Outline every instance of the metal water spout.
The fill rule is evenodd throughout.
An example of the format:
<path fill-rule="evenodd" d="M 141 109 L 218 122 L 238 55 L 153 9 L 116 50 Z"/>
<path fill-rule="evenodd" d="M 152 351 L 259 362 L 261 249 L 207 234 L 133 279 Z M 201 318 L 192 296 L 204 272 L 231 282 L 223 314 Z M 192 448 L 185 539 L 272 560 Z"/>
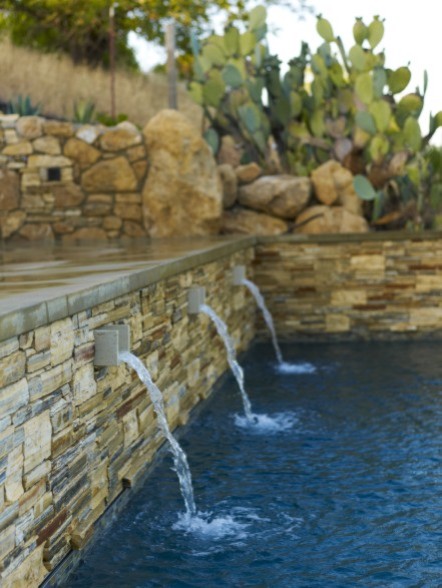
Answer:
<path fill-rule="evenodd" d="M 130 347 L 130 329 L 128 325 L 106 325 L 94 331 L 95 349 L 94 366 L 118 366 L 121 362 L 121 355 L 128 352 Z"/>
<path fill-rule="evenodd" d="M 205 304 L 205 296 L 206 292 L 205 287 L 200 287 L 196 286 L 190 288 L 188 295 L 188 302 L 187 309 L 189 315 L 195 315 L 201 312 L 201 307 Z"/>

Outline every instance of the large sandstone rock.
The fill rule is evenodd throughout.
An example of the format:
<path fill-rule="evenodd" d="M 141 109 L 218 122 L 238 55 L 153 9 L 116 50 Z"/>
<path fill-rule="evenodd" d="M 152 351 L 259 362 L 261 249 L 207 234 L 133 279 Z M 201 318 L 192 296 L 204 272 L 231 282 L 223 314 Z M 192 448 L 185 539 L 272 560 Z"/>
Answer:
<path fill-rule="evenodd" d="M 20 186 L 19 175 L 15 172 L 8 170 L 4 168 L 0 168 L 0 211 L 12 210 L 19 207 Z"/>
<path fill-rule="evenodd" d="M 358 215 L 352 213 L 342 207 L 331 207 L 323 205 L 310 207 L 302 212 L 296 219 L 296 225 L 293 232 L 309 234 L 344 233 L 361 233 L 368 232 L 369 228 L 368 224 L 364 218 Z"/>
<path fill-rule="evenodd" d="M 84 190 L 92 192 L 136 191 L 137 185 L 137 179 L 131 166 L 125 157 L 120 156 L 115 158 L 100 161 L 84 172 L 81 179 L 81 183 Z"/>
<path fill-rule="evenodd" d="M 304 209 L 309 201 L 311 189 L 310 179 L 303 177 L 297 177 L 289 175 L 280 175 L 278 176 L 263 176 L 251 184 L 244 186 L 239 189 L 239 202 L 243 205 L 276 216 L 283 218 L 292 219 Z"/>
<path fill-rule="evenodd" d="M 224 212 L 222 223 L 222 232 L 226 234 L 271 235 L 279 235 L 288 232 L 288 226 L 286 222 L 268 215 L 250 210 L 236 208 Z"/>
<path fill-rule="evenodd" d="M 362 204 L 353 187 L 353 177 L 352 173 L 338 162 L 333 160 L 329 160 L 312 172 L 311 179 L 316 197 L 321 202 L 326 205 L 339 204 L 354 214 L 361 214 L 362 208 Z"/>
<path fill-rule="evenodd" d="M 237 199 L 238 183 L 237 177 L 234 168 L 229 164 L 223 164 L 218 166 L 218 169 L 222 183 L 223 189 L 223 208 L 231 208 L 235 203 Z"/>
<path fill-rule="evenodd" d="M 218 233 L 222 211 L 222 187 L 216 164 L 209 147 L 197 130 L 184 115 L 174 110 L 163 110 L 151 119 L 143 130 L 149 159 L 149 169 L 142 194 L 144 225 L 149 234 L 154 237 L 197 235 Z"/>

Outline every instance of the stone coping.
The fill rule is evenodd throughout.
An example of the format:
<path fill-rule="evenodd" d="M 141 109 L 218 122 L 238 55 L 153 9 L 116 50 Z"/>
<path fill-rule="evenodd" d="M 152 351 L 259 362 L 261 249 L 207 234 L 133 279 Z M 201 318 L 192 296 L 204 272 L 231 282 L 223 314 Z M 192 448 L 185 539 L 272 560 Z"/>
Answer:
<path fill-rule="evenodd" d="M 212 238 L 199 238 L 133 242 L 126 244 L 113 244 L 93 243 L 67 247 L 44 245 L 16 248 L 8 247 L 0 250 L 0 341 L 5 340 L 74 314 L 177 274 L 216 260 L 255 245 L 256 239 L 252 237 L 216 237 Z"/>
<path fill-rule="evenodd" d="M 276 243 L 283 242 L 304 243 L 308 242 L 320 244 L 346 242 L 365 242 L 370 241 L 374 242 L 397 241 L 417 241 L 442 240 L 442 231 L 427 231 L 423 232 L 401 231 L 378 231 L 380 232 L 362 233 L 340 233 L 318 235 L 306 234 L 296 234 L 273 236 L 260 236 L 256 238 L 257 244 L 261 243 Z"/>

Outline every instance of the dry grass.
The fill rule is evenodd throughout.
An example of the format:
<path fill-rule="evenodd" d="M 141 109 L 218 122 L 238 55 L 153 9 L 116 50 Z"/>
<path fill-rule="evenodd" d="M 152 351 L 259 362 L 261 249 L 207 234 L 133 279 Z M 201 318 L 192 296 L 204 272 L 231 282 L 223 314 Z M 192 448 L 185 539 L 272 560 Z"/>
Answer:
<path fill-rule="evenodd" d="M 30 95 L 33 104 L 40 103 L 44 114 L 71 119 L 74 102 L 82 100 L 91 100 L 95 103 L 97 112 L 110 112 L 110 82 L 109 73 L 100 69 L 93 69 L 83 66 L 75 66 L 68 57 L 41 53 L 14 46 L 9 40 L 2 38 L 0 42 L 0 99 L 6 102 L 20 95 Z M 116 112 L 128 114 L 129 120 L 142 127 L 158 111 L 167 107 L 167 85 L 166 78 L 158 74 L 135 74 L 118 70 L 116 77 Z M 201 110 L 187 95 L 184 85 L 179 86 L 178 101 L 180 110 L 196 124 L 201 125 Z"/>

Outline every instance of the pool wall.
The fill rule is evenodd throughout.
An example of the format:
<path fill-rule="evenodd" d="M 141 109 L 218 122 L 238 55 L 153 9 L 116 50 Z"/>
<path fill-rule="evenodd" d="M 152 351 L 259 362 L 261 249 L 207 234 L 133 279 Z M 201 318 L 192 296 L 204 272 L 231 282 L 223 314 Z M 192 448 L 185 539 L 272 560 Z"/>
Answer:
<path fill-rule="evenodd" d="M 378 233 L 366 235 L 334 235 L 303 238 L 299 236 L 272 238 L 260 238 L 257 244 L 254 265 L 254 278 L 265 296 L 269 309 L 273 315 L 279 337 L 292 340 L 373 339 L 424 337 L 442 337 L 442 241 L 440 233 Z M 264 326 L 260 320 L 258 327 L 259 335 L 265 335 Z"/>
<path fill-rule="evenodd" d="M 0 341 L 0 583 L 3 588 L 37 586 L 72 549 L 82 549 L 94 532 L 94 525 L 105 510 L 145 470 L 163 441 L 157 430 L 153 409 L 146 392 L 134 374 L 123 365 L 109 368 L 94 368 L 94 330 L 114 322 L 129 324 L 131 331 L 131 350 L 145 362 L 164 395 L 168 419 L 172 429 L 184 423 L 191 408 L 209 394 L 215 382 L 227 369 L 226 355 L 221 341 L 204 315 L 187 315 L 187 296 L 190 285 L 204 285 L 207 291 L 207 301 L 227 323 L 238 348 L 245 350 L 254 336 L 255 310 L 243 288 L 232 287 L 232 267 L 237 264 L 250 265 L 254 249 L 241 244 L 240 250 L 220 250 L 216 259 L 209 255 L 189 260 L 195 267 L 185 271 L 165 264 L 153 273 L 152 283 L 97 304 L 89 304 L 103 296 L 103 291 L 89 292 L 72 299 L 72 309 L 77 305 L 78 311 Z M 16 327 L 29 325 L 32 314 Z"/>
<path fill-rule="evenodd" d="M 162 442 L 147 393 L 125 365 L 113 368 L 94 368 L 94 330 L 111 323 L 125 323 L 131 327 L 131 350 L 146 363 L 165 397 L 168 419 L 173 429 L 185 422 L 191 408 L 208 395 L 228 366 L 223 345 L 205 316 L 189 317 L 186 310 L 188 289 L 198 284 L 207 287 L 207 300 L 226 322 L 239 350 L 245 350 L 255 335 L 255 327 L 262 338 L 267 336 L 246 287 L 232 287 L 232 270 L 235 265 L 247 265 L 247 274 L 260 286 L 275 320 L 279 336 L 293 340 L 441 337 L 442 331 L 442 238 L 437 233 L 421 235 L 384 235 L 316 237 L 246 238 L 213 246 L 174 261 L 167 260 L 107 283 L 0 315 L 0 575 L 2 588 L 37 587 L 59 563 L 86 546 L 108 511 L 146 471 Z"/>

